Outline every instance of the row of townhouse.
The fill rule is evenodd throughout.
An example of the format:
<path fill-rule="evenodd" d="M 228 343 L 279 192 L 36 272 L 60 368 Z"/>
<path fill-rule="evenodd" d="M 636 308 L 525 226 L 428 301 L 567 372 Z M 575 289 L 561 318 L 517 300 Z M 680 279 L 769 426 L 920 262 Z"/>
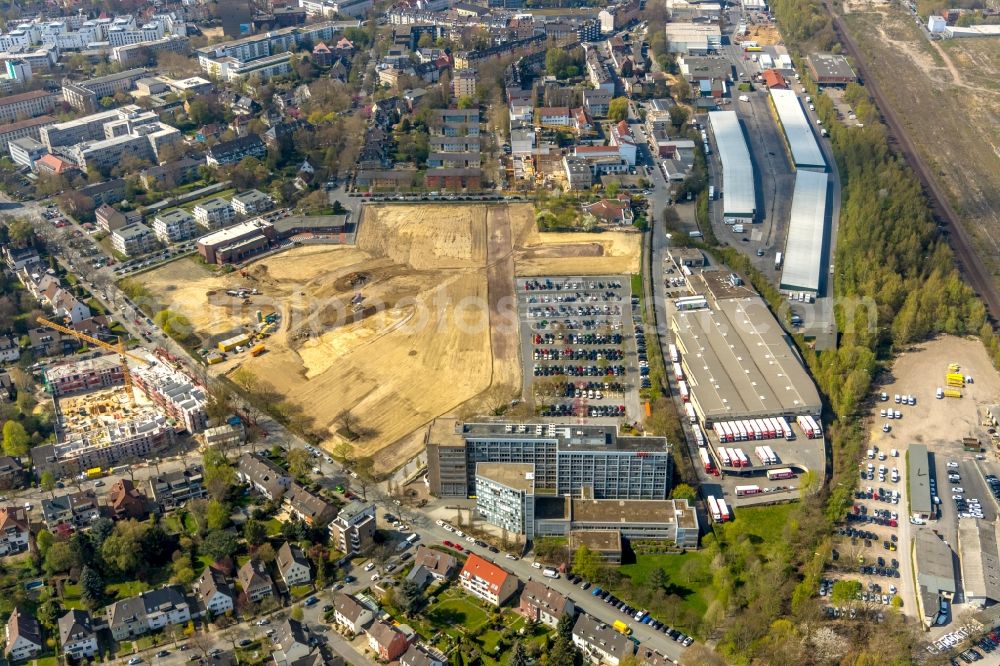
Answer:
<path fill-rule="evenodd" d="M 45 306 L 51 308 L 57 318 L 68 319 L 72 324 L 76 324 L 92 316 L 89 308 L 77 299 L 67 290 L 63 288 L 59 279 L 50 271 L 42 272 L 36 266 L 26 266 L 17 273 L 19 281 L 32 296 Z"/>
<path fill-rule="evenodd" d="M 114 520 L 145 520 L 150 514 L 164 512 L 177 508 L 190 500 L 204 498 L 207 494 L 200 467 L 194 466 L 186 469 L 162 474 L 148 480 L 150 495 L 146 494 L 129 479 L 119 479 L 112 484 L 104 496 L 100 497 L 92 490 L 77 491 L 41 499 L 41 509 L 44 522 L 51 531 L 69 532 L 87 527 L 101 517 L 108 517 Z M 16 511 L 13 507 L 0 511 Z"/>
<path fill-rule="evenodd" d="M 308 525 L 316 527 L 324 527 L 336 522 L 338 514 L 334 505 L 294 481 L 288 472 L 262 455 L 246 453 L 241 456 L 237 466 L 237 477 L 261 495 L 272 501 L 280 501 L 290 513 Z M 351 551 L 341 549 L 346 553 Z"/>
<path fill-rule="evenodd" d="M 397 662 L 402 666 L 443 666 L 448 661 L 444 655 L 432 647 L 418 643 L 416 634 L 412 628 L 404 624 L 396 624 L 377 617 L 381 615 L 380 609 L 370 600 L 339 592 L 334 599 L 333 622 L 354 635 L 365 635 L 369 647 L 379 660 L 390 662 Z"/>

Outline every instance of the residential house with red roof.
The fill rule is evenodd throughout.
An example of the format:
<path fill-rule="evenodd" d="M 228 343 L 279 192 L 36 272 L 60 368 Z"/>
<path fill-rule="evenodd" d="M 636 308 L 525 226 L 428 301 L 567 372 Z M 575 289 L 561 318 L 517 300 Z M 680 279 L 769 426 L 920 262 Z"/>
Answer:
<path fill-rule="evenodd" d="M 412 630 L 404 625 L 397 627 L 377 619 L 367 630 L 369 646 L 378 656 L 380 660 L 391 661 L 399 659 L 407 650 L 416 637 Z"/>
<path fill-rule="evenodd" d="M 27 513 L 22 507 L 14 506 L 0 507 L 0 556 L 21 552 L 28 548 L 30 531 Z"/>
<path fill-rule="evenodd" d="M 515 576 L 500 567 L 485 560 L 472 553 L 468 558 L 460 574 L 460 584 L 468 593 L 486 602 L 498 607 L 502 605 L 516 592 L 519 581 Z"/>

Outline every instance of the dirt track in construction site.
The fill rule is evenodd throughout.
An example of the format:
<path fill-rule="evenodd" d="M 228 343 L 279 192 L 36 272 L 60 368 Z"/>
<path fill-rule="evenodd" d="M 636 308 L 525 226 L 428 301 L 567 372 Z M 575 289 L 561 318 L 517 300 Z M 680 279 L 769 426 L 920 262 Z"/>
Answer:
<path fill-rule="evenodd" d="M 354 443 L 359 455 L 374 455 L 380 469 L 390 469 L 406 461 L 423 447 L 423 426 L 438 416 L 483 408 L 486 393 L 518 394 L 521 376 L 513 275 L 632 273 L 639 269 L 639 235 L 538 234 L 532 206 L 425 205 L 366 207 L 356 246 L 304 246 L 262 259 L 228 275 L 216 275 L 187 259 L 146 274 L 142 279 L 162 304 L 187 316 L 198 334 L 214 339 L 254 323 L 256 310 L 281 313 L 280 328 L 265 342 L 268 352 L 254 359 L 243 352 L 215 369 L 226 373 L 241 365 L 251 370 L 297 407 L 329 448 L 339 443 L 340 415 L 349 410 L 364 437 Z M 259 289 L 248 304 L 225 293 L 242 287 Z"/>

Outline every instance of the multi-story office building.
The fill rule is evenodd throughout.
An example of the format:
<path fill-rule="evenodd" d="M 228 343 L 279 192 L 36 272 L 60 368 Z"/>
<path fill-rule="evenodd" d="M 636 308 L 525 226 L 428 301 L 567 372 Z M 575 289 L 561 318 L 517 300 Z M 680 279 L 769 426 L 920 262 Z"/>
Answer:
<path fill-rule="evenodd" d="M 42 90 L 27 92 L 0 98 L 0 122 L 10 123 L 16 121 L 51 113 L 54 109 L 55 94 Z"/>
<path fill-rule="evenodd" d="M 152 251 L 158 247 L 158 243 L 155 234 L 144 224 L 137 222 L 117 228 L 111 233 L 112 245 L 116 251 L 128 257 L 138 256 Z"/>
<path fill-rule="evenodd" d="M 111 59 L 116 61 L 124 67 L 130 67 L 146 65 L 154 58 L 156 53 L 167 51 L 184 54 L 188 53 L 190 49 L 190 41 L 186 36 L 176 35 L 171 35 L 151 41 L 118 46 L 112 50 Z"/>
<path fill-rule="evenodd" d="M 130 127 L 128 133 L 97 141 L 77 144 L 72 151 L 79 168 L 86 170 L 93 167 L 104 173 L 121 164 L 123 159 L 128 156 L 151 162 L 159 161 L 160 152 L 164 146 L 173 144 L 182 140 L 182 134 L 175 128 L 160 122 L 145 124 L 136 127 Z"/>
<path fill-rule="evenodd" d="M 234 220 L 236 214 L 231 203 L 225 199 L 218 197 L 214 197 L 201 202 L 194 206 L 193 210 L 193 214 L 198 224 L 210 230 L 213 230 L 225 226 Z"/>
<path fill-rule="evenodd" d="M 45 115 L 8 124 L 0 125 L 0 154 L 8 152 L 10 143 L 15 140 L 23 138 L 29 138 L 40 141 L 42 137 L 40 133 L 42 128 L 55 122 L 55 117 Z"/>
<path fill-rule="evenodd" d="M 144 125 L 158 123 L 160 118 L 153 112 L 148 112 L 135 105 L 128 105 L 114 110 L 91 114 L 71 121 L 51 124 L 40 129 L 40 140 L 51 151 L 56 147 L 73 145 L 89 141 L 100 141 L 127 134 Z"/>
<path fill-rule="evenodd" d="M 201 60 L 208 65 L 203 68 L 209 75 L 230 83 L 240 82 L 255 74 L 263 81 L 275 76 L 280 76 L 291 72 L 292 52 L 282 52 L 245 62 L 233 57 L 226 57 Z"/>
<path fill-rule="evenodd" d="M 534 465 L 534 487 L 563 495 L 580 496 L 584 487 L 592 488 L 595 497 L 602 499 L 666 499 L 670 485 L 672 466 L 669 446 L 664 438 L 620 436 L 615 427 L 587 425 L 468 423 L 443 418 L 436 420 L 429 429 L 427 439 L 429 484 L 432 494 L 439 496 L 468 496 L 475 487 L 476 465 L 481 462 L 526 463 Z"/>
<path fill-rule="evenodd" d="M 165 243 L 170 243 L 184 240 L 194 237 L 197 233 L 197 225 L 194 217 L 186 211 L 178 208 L 165 211 L 156 215 L 153 224 L 153 229 L 158 239 Z"/>
<path fill-rule="evenodd" d="M 112 97 L 119 92 L 126 92 L 133 89 L 136 81 L 145 76 L 147 71 L 141 67 L 80 82 L 64 82 L 62 91 L 65 101 L 78 110 L 93 112 L 98 108 L 100 100 L 105 97 Z"/>
<path fill-rule="evenodd" d="M 309 16 L 321 16 L 326 17 L 343 16 L 362 17 L 373 9 L 373 0 L 299 0 L 299 6 L 304 9 Z"/>
<path fill-rule="evenodd" d="M 477 511 L 483 519 L 514 534 L 526 534 L 528 539 L 533 538 L 534 515 L 534 465 L 523 463 L 478 463 L 476 467 L 475 487 Z"/>
<path fill-rule="evenodd" d="M 28 168 L 32 171 L 35 171 L 35 161 L 48 153 L 47 148 L 41 143 L 35 139 L 30 137 L 23 137 L 9 142 L 9 150 L 11 158 L 15 163 Z"/>

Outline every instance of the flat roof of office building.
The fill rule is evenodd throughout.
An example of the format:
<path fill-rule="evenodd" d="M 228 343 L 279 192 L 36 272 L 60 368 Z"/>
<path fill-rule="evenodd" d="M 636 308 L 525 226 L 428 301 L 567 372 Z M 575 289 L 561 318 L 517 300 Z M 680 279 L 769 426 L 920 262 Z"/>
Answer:
<path fill-rule="evenodd" d="M 575 549 L 580 546 L 586 546 L 593 551 L 602 552 L 614 552 L 619 553 L 622 549 L 622 539 L 620 530 L 574 530 L 569 533 L 571 548 Z"/>
<path fill-rule="evenodd" d="M 556 441 L 560 452 L 603 450 L 612 451 L 625 451 L 666 452 L 668 448 L 665 438 L 648 436 L 622 436 L 615 425 L 577 425 L 542 423 L 517 423 L 495 422 L 466 423 L 453 418 L 438 418 L 432 422 L 428 436 L 428 443 L 449 446 L 460 446 L 468 439 L 489 439 L 521 441 L 528 440 L 545 440 Z"/>
<path fill-rule="evenodd" d="M 787 335 L 759 296 L 718 300 L 709 309 L 672 313 L 671 328 L 682 354 L 682 361 L 688 373 L 692 401 L 705 420 L 725 419 L 786 414 L 819 414 L 821 409 L 819 394 Z"/>
<path fill-rule="evenodd" d="M 795 92 L 788 89 L 771 89 L 770 94 L 790 149 L 795 167 L 810 169 L 826 169 L 826 161 L 820 149 L 808 118 Z"/>
<path fill-rule="evenodd" d="M 782 274 L 780 284 L 781 288 L 806 290 L 818 292 L 824 272 L 823 252 L 826 235 L 828 176 L 825 172 L 799 170 L 796 174 Z"/>
<path fill-rule="evenodd" d="M 744 134 L 737 115 L 735 111 L 713 111 L 708 114 L 723 167 L 722 197 L 724 217 L 754 217 L 756 209 L 756 202 L 753 167 Z"/>
<path fill-rule="evenodd" d="M 682 527 L 693 528 L 697 526 L 697 520 L 694 509 L 688 505 L 687 500 L 632 500 L 610 499 L 580 499 L 574 498 L 571 503 L 571 519 L 573 523 L 602 523 L 627 525 L 632 526 L 646 524 L 678 524 Z"/>
<path fill-rule="evenodd" d="M 818 77 L 821 83 L 827 80 L 854 80 L 856 76 L 854 71 L 846 57 L 838 54 L 824 53 L 815 53 L 807 56 L 807 60 Z"/>
<path fill-rule="evenodd" d="M 534 489 L 534 464 L 528 463 L 495 463 L 479 462 L 476 466 L 475 475 L 515 490 L 530 492 Z"/>

